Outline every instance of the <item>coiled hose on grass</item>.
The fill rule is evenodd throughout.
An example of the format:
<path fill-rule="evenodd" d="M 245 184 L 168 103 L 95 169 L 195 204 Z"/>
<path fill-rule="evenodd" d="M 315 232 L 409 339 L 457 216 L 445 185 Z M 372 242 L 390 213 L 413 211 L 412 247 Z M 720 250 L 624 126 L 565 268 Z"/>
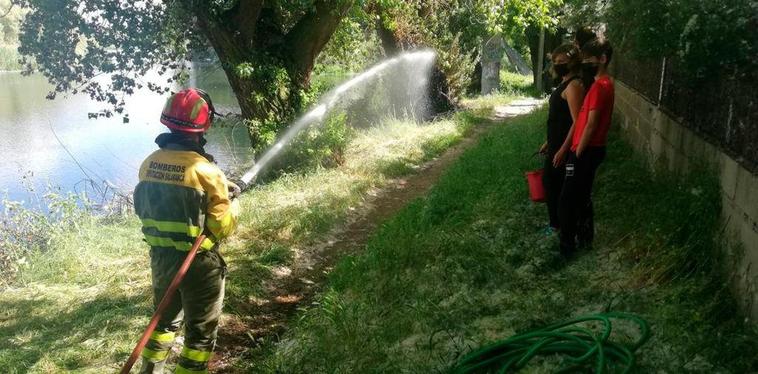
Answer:
<path fill-rule="evenodd" d="M 616 312 L 610 312 L 583 316 L 520 334 L 484 347 L 465 356 L 451 371 L 456 374 L 477 373 L 506 373 L 515 372 L 526 366 L 531 359 L 539 355 L 563 354 L 568 356 L 569 366 L 562 368 L 558 372 L 586 371 L 587 367 L 593 367 L 596 374 L 615 372 L 629 373 L 635 367 L 635 351 L 649 339 L 650 331 L 647 322 L 636 315 Z M 640 337 L 631 345 L 618 343 L 610 340 L 613 319 L 631 321 L 639 327 Z M 598 322 L 602 325 L 600 331 L 582 327 L 588 322 Z"/>

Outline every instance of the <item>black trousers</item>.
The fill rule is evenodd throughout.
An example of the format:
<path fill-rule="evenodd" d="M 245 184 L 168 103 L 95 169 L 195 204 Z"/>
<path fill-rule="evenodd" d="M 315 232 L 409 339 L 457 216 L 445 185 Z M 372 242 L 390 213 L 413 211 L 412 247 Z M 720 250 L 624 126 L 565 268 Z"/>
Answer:
<path fill-rule="evenodd" d="M 558 207 L 561 193 L 565 177 L 565 165 L 562 165 L 557 168 L 553 166 L 553 161 L 556 151 L 550 150 L 547 154 L 544 167 L 543 182 L 546 194 L 546 203 L 548 211 L 549 221 L 549 225 L 553 228 L 557 229 L 560 228 L 560 223 Z"/>
<path fill-rule="evenodd" d="M 566 162 L 566 172 L 564 182 L 559 201 L 560 237 L 560 249 L 562 254 L 569 255 L 576 251 L 577 241 L 583 245 L 590 245 L 594 238 L 594 214 L 591 196 L 594 179 L 598 168 L 604 159 L 606 154 L 605 147 L 587 147 L 579 159 L 574 152 L 570 153 Z"/>

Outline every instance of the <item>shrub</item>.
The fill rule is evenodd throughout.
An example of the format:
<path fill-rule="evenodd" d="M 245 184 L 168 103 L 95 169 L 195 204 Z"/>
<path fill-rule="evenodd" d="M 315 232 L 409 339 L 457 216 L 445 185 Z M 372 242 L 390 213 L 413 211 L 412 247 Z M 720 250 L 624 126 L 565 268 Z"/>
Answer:
<path fill-rule="evenodd" d="M 609 36 L 615 42 L 624 50 L 629 50 L 636 57 L 647 58 L 680 57 L 691 76 L 701 77 L 738 67 L 755 66 L 754 58 L 758 44 L 758 40 L 754 31 L 758 21 L 755 4 L 745 0 L 712 1 L 708 0 L 665 0 L 644 0 L 633 2 L 616 0 L 611 2 L 606 18 Z"/>
<path fill-rule="evenodd" d="M 279 157 L 274 161 L 264 178 L 270 178 L 283 173 L 292 173 L 320 167 L 334 167 L 342 164 L 344 160 L 344 152 L 352 134 L 352 130 L 347 124 L 347 116 L 345 112 L 337 112 L 329 116 L 320 124 L 314 124 L 294 138 Z"/>
<path fill-rule="evenodd" d="M 47 193 L 43 195 L 39 207 L 26 207 L 23 202 L 11 201 L 6 198 L 2 200 L 1 204 L 3 208 L 0 214 L 0 222 L 3 228 L 0 232 L 0 271 L 3 275 L 0 279 L 0 285 L 7 285 L 14 280 L 19 270 L 25 263 L 28 255 L 36 251 L 46 251 L 52 249 L 52 241 L 55 235 L 65 230 L 78 229 L 82 222 L 92 217 L 91 204 L 82 196 L 71 193 L 64 195 L 57 193 L 52 187 L 48 187 Z"/>

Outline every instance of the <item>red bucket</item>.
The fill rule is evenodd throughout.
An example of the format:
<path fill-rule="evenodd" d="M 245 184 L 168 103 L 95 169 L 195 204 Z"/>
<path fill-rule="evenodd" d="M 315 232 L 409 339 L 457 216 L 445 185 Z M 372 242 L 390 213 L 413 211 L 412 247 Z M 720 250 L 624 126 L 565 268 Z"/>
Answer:
<path fill-rule="evenodd" d="M 546 198 L 545 190 L 543 184 L 543 177 L 544 169 L 540 169 L 534 171 L 526 172 L 526 176 L 529 188 L 529 196 L 531 201 L 538 202 L 544 202 Z"/>

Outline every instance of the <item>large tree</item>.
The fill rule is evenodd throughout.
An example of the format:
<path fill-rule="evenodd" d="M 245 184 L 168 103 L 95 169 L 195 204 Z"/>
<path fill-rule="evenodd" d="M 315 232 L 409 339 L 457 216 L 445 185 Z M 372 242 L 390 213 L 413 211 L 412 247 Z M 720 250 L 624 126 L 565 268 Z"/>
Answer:
<path fill-rule="evenodd" d="M 167 92 L 168 85 L 142 81 L 149 71 L 156 68 L 163 74 L 170 74 L 169 83 L 185 74 L 183 62 L 192 58 L 192 52 L 212 47 L 219 59 L 238 101 L 243 117 L 247 119 L 252 146 L 262 145 L 261 134 L 273 134 L 300 108 L 316 58 L 354 2 L 350 0 L 168 0 L 161 2 L 151 1 L 75 0 L 13 0 L 17 4 L 29 10 L 21 28 L 20 50 L 28 73 L 38 69 L 55 87 L 50 97 L 66 92 L 85 92 L 94 99 L 108 102 L 117 113 L 123 112 L 124 97 L 144 86 L 158 92 Z M 100 115 L 111 116 L 111 109 L 106 109 Z"/>

